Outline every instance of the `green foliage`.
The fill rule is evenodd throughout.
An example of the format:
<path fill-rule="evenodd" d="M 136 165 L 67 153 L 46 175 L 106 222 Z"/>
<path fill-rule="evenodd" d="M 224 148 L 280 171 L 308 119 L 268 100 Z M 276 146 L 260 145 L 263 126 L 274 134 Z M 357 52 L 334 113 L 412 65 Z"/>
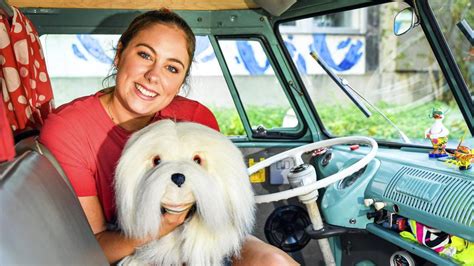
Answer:
<path fill-rule="evenodd" d="M 247 113 L 250 122 L 252 126 L 256 126 L 261 125 L 267 128 L 273 128 L 282 126 L 282 122 L 288 108 L 274 107 L 267 107 L 251 106 L 247 109 Z"/>
<path fill-rule="evenodd" d="M 447 112 L 443 123 L 450 131 L 450 139 L 458 139 L 468 132 L 466 124 L 457 107 L 456 103 L 452 102 L 448 104 L 441 102 L 430 103 L 414 107 L 401 107 L 384 103 L 379 103 L 378 108 L 382 110 L 386 116 L 390 118 L 410 139 L 423 139 L 425 130 L 433 124 L 434 120 L 428 116 L 433 108 L 439 108 Z M 373 111 L 371 117 L 367 118 L 353 105 L 347 106 L 322 106 L 318 107 L 318 112 L 326 128 L 335 136 L 361 135 L 370 136 L 378 139 L 395 140 L 399 140 L 400 137 L 396 130 L 377 113 Z M 266 128 L 274 128 L 281 127 L 287 108 L 269 107 L 262 107 L 252 106 L 247 109 L 247 114 L 253 128 L 261 124 Z M 242 123 L 235 109 L 225 108 L 211 108 L 217 119 L 223 133 L 230 136 L 245 135 Z"/>
<path fill-rule="evenodd" d="M 235 109 L 231 108 L 214 108 L 210 108 L 215 115 L 222 133 L 228 136 L 233 136 L 244 135 L 244 131 L 242 123 L 238 114 Z"/>
<path fill-rule="evenodd" d="M 466 124 L 457 107 L 456 103 L 452 102 L 448 104 L 441 102 L 430 102 L 432 103 L 417 106 L 412 108 L 408 107 L 403 108 L 385 103 L 378 104 L 378 108 L 398 127 L 411 139 L 423 139 L 425 130 L 433 124 L 434 120 L 428 116 L 433 108 L 439 108 L 447 111 L 443 123 L 450 131 L 450 138 L 460 138 L 466 132 L 468 132 Z M 351 135 L 362 135 L 369 136 L 380 139 L 393 140 L 399 140 L 400 136 L 394 127 L 391 126 L 382 116 L 373 111 L 371 118 L 365 118 L 357 108 L 352 106 L 340 107 L 336 108 L 332 107 L 318 108 L 322 120 L 328 130 L 333 134 L 338 136 Z M 336 118 L 334 114 L 338 114 Z"/>
<path fill-rule="evenodd" d="M 286 113 L 287 108 L 274 107 L 266 107 L 250 106 L 246 109 L 248 118 L 252 127 L 255 127 L 261 125 L 268 129 L 270 128 L 281 127 L 283 119 Z M 230 136 L 245 135 L 244 129 L 242 123 L 238 114 L 236 110 L 232 108 L 214 108 L 210 107 L 216 117 L 220 127 L 221 131 L 226 135 Z"/>

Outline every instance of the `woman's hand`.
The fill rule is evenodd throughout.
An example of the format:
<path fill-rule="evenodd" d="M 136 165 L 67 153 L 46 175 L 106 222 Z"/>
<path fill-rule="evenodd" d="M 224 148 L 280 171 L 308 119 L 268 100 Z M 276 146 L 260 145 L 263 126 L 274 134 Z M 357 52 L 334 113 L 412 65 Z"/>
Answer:
<path fill-rule="evenodd" d="M 100 203 L 97 196 L 93 196 L 89 197 L 78 197 L 92 230 L 95 235 L 109 262 L 114 263 L 126 256 L 130 255 L 134 252 L 136 247 L 144 245 L 153 240 L 161 238 L 174 230 L 184 222 L 188 214 L 189 210 L 179 214 L 164 213 L 162 216 L 162 220 L 159 233 L 154 237 L 149 237 L 145 239 L 135 239 L 127 238 L 120 232 L 106 231 L 106 224 Z"/>
<path fill-rule="evenodd" d="M 173 214 L 165 212 L 162 216 L 162 221 L 159 233 L 157 237 L 157 239 L 158 239 L 166 235 L 171 232 L 183 223 L 185 220 L 189 211 L 189 209 L 179 214 Z"/>
<path fill-rule="evenodd" d="M 154 240 L 160 239 L 177 228 L 179 226 L 185 221 L 187 216 L 189 212 L 189 209 L 179 214 L 174 214 L 166 212 L 162 215 L 162 220 L 158 234 L 154 237 L 149 237 L 145 239 L 143 239 L 139 245 L 141 246 L 146 244 Z"/>

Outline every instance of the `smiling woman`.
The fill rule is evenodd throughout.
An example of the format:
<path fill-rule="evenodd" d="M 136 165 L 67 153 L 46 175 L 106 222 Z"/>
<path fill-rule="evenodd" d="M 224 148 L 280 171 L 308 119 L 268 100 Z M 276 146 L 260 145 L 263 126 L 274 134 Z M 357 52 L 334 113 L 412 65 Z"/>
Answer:
<path fill-rule="evenodd" d="M 139 16 L 132 22 L 119 41 L 117 52 L 114 61 L 116 68 L 116 86 L 90 96 L 83 97 L 61 107 L 49 116 L 41 132 L 40 141 L 49 148 L 64 170 L 78 196 L 87 218 L 109 261 L 114 262 L 133 252 L 135 248 L 152 240 L 155 236 L 144 239 L 127 239 L 120 233 L 105 230 L 107 223 L 114 223 L 115 211 L 114 194 L 112 187 L 114 169 L 126 141 L 133 132 L 156 120 L 167 118 L 179 121 L 192 121 L 201 123 L 218 130 L 217 122 L 209 110 L 197 102 L 176 96 L 187 74 L 194 49 L 194 36 L 185 22 L 174 13 L 168 10 L 159 10 L 145 13 Z M 165 235 L 182 222 L 186 214 L 179 215 L 166 215 L 158 237 Z"/>
<path fill-rule="evenodd" d="M 169 105 L 177 94 L 186 77 L 194 50 L 194 37 L 188 39 L 182 30 L 176 31 L 175 25 L 171 27 L 165 24 L 155 24 L 147 27 L 145 22 L 142 27 L 132 24 L 129 32 L 138 32 L 135 36 L 122 35 L 114 62 L 117 70 L 116 85 L 113 94 L 108 94 L 101 97 L 102 104 L 107 106 L 115 123 L 130 131 L 134 131 L 145 126 L 156 113 Z M 186 43 L 190 43 L 191 48 L 187 49 Z M 192 42 L 186 40 L 191 39 Z"/>

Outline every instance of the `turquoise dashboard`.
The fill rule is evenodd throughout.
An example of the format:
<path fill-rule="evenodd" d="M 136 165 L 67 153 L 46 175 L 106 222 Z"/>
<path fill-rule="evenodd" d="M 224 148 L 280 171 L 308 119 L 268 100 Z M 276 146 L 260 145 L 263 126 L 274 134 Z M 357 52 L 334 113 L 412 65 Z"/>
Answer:
<path fill-rule="evenodd" d="M 429 249 L 420 245 L 411 243 L 400 237 L 399 232 L 383 225 L 393 216 L 414 220 L 431 228 L 437 229 L 450 235 L 454 235 L 472 242 L 474 238 L 474 170 L 463 171 L 441 160 L 428 158 L 428 153 L 413 149 L 403 150 L 380 148 L 378 152 L 376 158 L 364 168 L 347 178 L 328 187 L 321 199 L 321 208 L 328 224 L 353 228 L 364 229 L 431 261 L 440 264 L 453 263 Z M 368 151 L 363 147 L 353 152 L 346 146 L 338 146 L 331 149 L 330 154 L 317 159 L 315 163 L 318 173 L 318 178 L 324 178 L 352 164 Z"/>

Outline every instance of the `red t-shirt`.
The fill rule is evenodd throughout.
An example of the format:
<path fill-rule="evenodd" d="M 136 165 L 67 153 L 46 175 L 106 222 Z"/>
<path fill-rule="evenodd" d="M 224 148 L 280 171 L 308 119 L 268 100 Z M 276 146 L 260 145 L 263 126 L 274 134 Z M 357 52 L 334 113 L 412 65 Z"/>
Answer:
<path fill-rule="evenodd" d="M 115 168 L 126 142 L 132 133 L 114 124 L 100 103 L 99 97 L 103 94 L 99 92 L 93 95 L 80 98 L 62 106 L 49 115 L 42 128 L 39 140 L 49 149 L 58 161 L 71 183 L 78 197 L 89 196 L 98 196 L 103 209 L 106 220 L 111 223 L 115 215 L 115 195 L 113 185 L 113 180 L 115 172 Z M 218 123 L 211 111 L 198 102 L 177 96 L 167 107 L 156 114 L 155 120 L 166 119 L 171 119 L 175 121 L 190 121 L 200 123 L 219 131 Z"/>

